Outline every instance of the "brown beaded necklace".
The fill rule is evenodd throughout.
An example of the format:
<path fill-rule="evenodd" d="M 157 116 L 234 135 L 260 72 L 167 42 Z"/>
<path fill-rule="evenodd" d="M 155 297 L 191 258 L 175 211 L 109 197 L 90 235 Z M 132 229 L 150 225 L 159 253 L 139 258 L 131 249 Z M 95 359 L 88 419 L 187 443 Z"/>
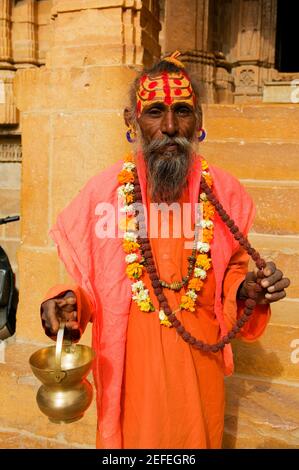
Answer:
<path fill-rule="evenodd" d="M 138 242 L 145 260 L 145 266 L 150 278 L 153 289 L 160 306 L 163 310 L 169 321 L 183 339 L 186 342 L 196 349 L 206 352 L 217 352 L 222 349 L 233 340 L 240 330 L 249 319 L 256 305 L 256 300 L 258 293 L 262 291 L 260 280 L 264 277 L 262 270 L 266 265 L 265 260 L 261 258 L 260 254 L 253 248 L 247 238 L 240 231 L 233 220 L 228 215 L 216 196 L 215 196 L 203 177 L 201 177 L 200 190 L 206 193 L 208 200 L 213 204 L 221 219 L 226 224 L 233 236 L 239 243 L 244 248 L 254 261 L 258 269 L 257 275 L 258 279 L 253 288 L 249 290 L 248 297 L 245 302 L 244 312 L 230 331 L 215 344 L 208 344 L 192 336 L 184 327 L 172 311 L 165 295 L 164 295 L 161 282 L 158 276 L 152 252 L 149 238 L 142 238 L 138 237 Z M 141 189 L 136 170 L 134 172 L 135 202 L 139 204 L 140 210 L 137 221 L 139 229 L 143 234 L 146 229 L 145 217 L 143 210 Z"/>

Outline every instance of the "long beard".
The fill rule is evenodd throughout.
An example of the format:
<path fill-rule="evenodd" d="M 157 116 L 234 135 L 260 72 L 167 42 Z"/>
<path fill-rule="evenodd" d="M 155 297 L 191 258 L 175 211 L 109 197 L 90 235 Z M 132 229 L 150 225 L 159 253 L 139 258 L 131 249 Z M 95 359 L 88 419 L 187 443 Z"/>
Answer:
<path fill-rule="evenodd" d="M 157 203 L 165 202 L 169 204 L 179 200 L 186 185 L 188 176 L 192 161 L 192 144 L 188 139 L 181 137 L 172 138 L 165 136 L 160 140 L 156 139 L 147 144 L 144 141 L 142 144 L 144 156 L 147 167 L 147 174 L 151 200 Z M 166 145 L 176 144 L 177 148 L 173 151 L 168 151 Z"/>

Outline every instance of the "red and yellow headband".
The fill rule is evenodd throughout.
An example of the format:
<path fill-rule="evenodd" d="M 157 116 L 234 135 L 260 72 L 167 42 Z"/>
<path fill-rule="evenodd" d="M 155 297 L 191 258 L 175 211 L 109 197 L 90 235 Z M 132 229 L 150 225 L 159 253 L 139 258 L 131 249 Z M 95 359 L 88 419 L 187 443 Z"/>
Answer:
<path fill-rule="evenodd" d="M 184 70 L 180 70 L 179 72 L 171 72 L 173 73 L 164 72 L 159 75 L 152 77 L 145 75 L 141 77 L 139 87 L 137 91 L 137 115 L 140 116 L 144 108 L 155 102 L 161 102 L 169 106 L 170 106 L 175 102 L 184 102 L 194 107 L 196 99 L 191 83 L 190 79 Z M 162 59 L 173 63 L 183 69 L 183 64 L 177 60 L 178 52 L 176 51 L 173 55 L 164 59 Z"/>

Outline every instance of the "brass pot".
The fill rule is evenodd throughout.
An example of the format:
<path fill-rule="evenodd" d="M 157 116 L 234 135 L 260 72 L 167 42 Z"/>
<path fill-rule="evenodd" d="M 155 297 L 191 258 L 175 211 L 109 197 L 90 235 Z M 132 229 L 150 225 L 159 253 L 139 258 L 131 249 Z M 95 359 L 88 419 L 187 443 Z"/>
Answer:
<path fill-rule="evenodd" d="M 61 324 L 57 337 L 56 346 L 52 346 L 41 349 L 31 355 L 29 361 L 30 366 L 34 374 L 42 383 L 37 393 L 36 400 L 41 411 L 48 417 L 50 421 L 57 423 L 63 422 L 67 423 L 75 421 L 81 418 L 92 401 L 93 389 L 91 384 L 87 381 L 86 377 L 91 368 L 94 356 L 94 352 L 89 346 L 66 343 L 63 344 L 64 324 Z"/>

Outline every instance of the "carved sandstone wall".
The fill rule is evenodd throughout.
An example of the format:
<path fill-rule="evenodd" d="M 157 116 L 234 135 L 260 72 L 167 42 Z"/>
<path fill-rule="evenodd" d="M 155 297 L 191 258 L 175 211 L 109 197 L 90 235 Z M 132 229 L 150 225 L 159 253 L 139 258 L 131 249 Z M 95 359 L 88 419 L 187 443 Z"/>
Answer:
<path fill-rule="evenodd" d="M 45 64 L 45 52 L 49 47 L 51 10 L 52 0 L 43 0 L 39 1 L 27 0 L 16 1 L 8 0 L 0 0 L 0 217 L 20 213 L 21 158 L 22 154 L 21 145 L 21 131 L 18 112 L 13 91 L 13 82 L 17 69 L 35 67 Z M 7 253 L 17 274 L 17 262 L 16 255 L 20 240 L 20 221 L 15 223 L 0 227 L 0 243 Z"/>

